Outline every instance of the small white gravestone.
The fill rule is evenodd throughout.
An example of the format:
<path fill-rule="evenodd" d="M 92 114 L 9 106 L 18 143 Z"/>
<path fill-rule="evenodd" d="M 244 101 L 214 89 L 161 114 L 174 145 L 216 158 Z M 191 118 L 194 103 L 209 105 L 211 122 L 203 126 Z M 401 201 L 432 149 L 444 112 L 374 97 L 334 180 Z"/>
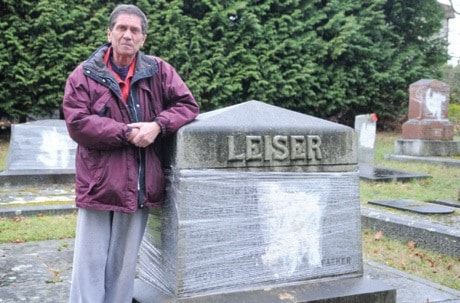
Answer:
<path fill-rule="evenodd" d="M 376 138 L 376 130 L 377 116 L 375 113 L 369 114 L 359 115 L 355 117 L 355 129 L 358 135 L 358 161 L 360 164 L 373 165 L 374 163 L 374 150 Z"/>

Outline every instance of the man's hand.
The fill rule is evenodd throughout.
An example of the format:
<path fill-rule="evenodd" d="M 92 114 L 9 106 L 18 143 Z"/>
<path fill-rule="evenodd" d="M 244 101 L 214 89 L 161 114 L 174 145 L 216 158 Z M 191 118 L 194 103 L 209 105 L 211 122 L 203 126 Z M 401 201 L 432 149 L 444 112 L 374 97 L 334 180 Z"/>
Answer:
<path fill-rule="evenodd" d="M 141 122 L 137 123 L 132 123 L 127 126 L 132 128 L 131 134 L 129 135 L 128 140 L 133 144 L 138 147 L 146 147 L 154 142 L 161 130 L 160 126 L 155 122 Z"/>

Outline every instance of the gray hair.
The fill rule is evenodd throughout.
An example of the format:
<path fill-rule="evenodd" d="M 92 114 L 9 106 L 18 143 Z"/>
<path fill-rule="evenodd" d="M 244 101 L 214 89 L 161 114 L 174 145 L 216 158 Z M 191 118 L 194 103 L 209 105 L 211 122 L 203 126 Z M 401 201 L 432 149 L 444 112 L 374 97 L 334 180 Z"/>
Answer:
<path fill-rule="evenodd" d="M 147 34 L 147 18 L 143 12 L 137 6 L 128 4 L 121 4 L 116 7 L 112 12 L 109 19 L 109 29 L 112 31 L 117 21 L 117 19 L 120 15 L 125 14 L 131 14 L 137 16 L 141 19 L 142 34 L 145 35 Z"/>

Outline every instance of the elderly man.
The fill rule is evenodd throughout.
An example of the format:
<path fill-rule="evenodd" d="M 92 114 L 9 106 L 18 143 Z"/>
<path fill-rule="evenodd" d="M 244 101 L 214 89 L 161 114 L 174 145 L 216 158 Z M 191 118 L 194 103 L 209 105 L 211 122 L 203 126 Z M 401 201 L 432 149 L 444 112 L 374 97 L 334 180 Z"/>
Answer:
<path fill-rule="evenodd" d="M 136 269 L 137 255 L 148 217 L 148 208 L 156 206 L 162 202 L 164 193 L 164 176 L 158 155 L 161 142 L 158 138 L 173 133 L 196 117 L 199 111 L 198 106 L 192 94 L 173 67 L 160 58 L 146 55 L 139 51 L 146 39 L 147 29 L 147 19 L 143 12 L 134 5 L 118 5 L 110 15 L 108 33 L 108 43 L 103 45 L 73 71 L 67 79 L 63 102 L 64 115 L 70 136 L 78 145 L 76 156 L 76 205 L 79 209 L 76 234 L 70 302 L 112 303 L 119 302 L 127 303 L 132 301 L 133 286 Z"/>

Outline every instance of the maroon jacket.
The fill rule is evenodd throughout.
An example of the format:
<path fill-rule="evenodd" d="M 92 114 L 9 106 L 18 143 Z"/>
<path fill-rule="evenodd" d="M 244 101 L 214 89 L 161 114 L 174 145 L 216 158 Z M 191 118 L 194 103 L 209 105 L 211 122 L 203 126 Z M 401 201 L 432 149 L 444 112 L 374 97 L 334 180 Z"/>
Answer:
<path fill-rule="evenodd" d="M 159 140 L 144 149 L 137 148 L 128 141 L 129 129 L 126 124 L 133 122 L 144 122 L 155 121 L 161 126 L 162 136 L 176 132 L 180 127 L 194 119 L 200 110 L 192 94 L 173 67 L 159 58 L 145 55 L 139 52 L 137 56 L 135 73 L 131 83 L 131 89 L 128 102 L 123 101 L 118 83 L 103 62 L 103 56 L 110 45 L 106 44 L 97 50 L 89 59 L 78 66 L 67 79 L 63 101 L 64 114 L 70 137 L 78 144 L 76 155 L 76 207 L 100 210 L 108 210 L 132 213 L 141 205 L 148 207 L 162 203 L 164 192 L 164 176 L 162 167 L 157 153 L 159 149 Z M 145 190 L 141 190 L 141 196 L 138 189 L 139 184 L 145 184 Z"/>

